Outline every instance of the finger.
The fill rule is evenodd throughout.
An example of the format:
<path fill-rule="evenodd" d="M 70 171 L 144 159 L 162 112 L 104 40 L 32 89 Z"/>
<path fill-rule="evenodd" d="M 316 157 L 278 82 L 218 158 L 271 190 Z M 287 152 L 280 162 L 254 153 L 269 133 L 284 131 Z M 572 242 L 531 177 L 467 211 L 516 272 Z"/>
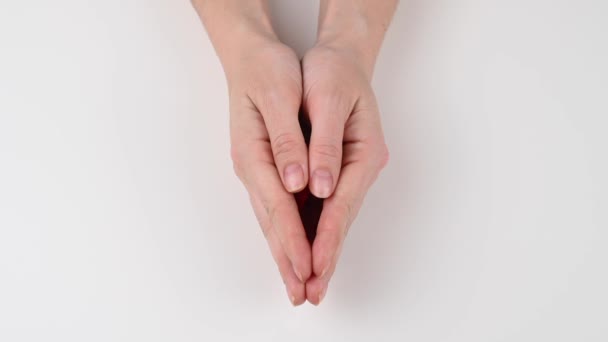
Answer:
<path fill-rule="evenodd" d="M 325 201 L 317 229 L 316 237 L 312 247 L 313 275 L 306 285 L 306 292 L 308 301 L 315 305 L 320 304 L 326 294 L 329 281 L 333 275 L 348 230 L 361 205 L 362 198 L 368 186 L 364 172 L 360 165 L 349 165 L 343 168 L 341 178 L 334 195 Z M 341 190 L 344 183 L 355 190 Z M 364 193 L 354 193 L 355 191 Z"/>
<path fill-rule="evenodd" d="M 317 230 L 317 234 L 312 247 L 313 273 L 323 280 L 316 285 L 312 285 L 311 293 L 325 293 L 326 288 L 313 288 L 317 286 L 326 286 L 335 269 L 345 237 L 361 206 L 368 189 L 377 177 L 380 171 L 386 164 L 388 155 L 379 124 L 379 121 L 371 117 L 359 116 L 363 113 L 358 113 L 347 125 L 348 135 L 345 140 L 344 151 L 345 156 L 340 178 L 333 196 L 325 200 L 323 209 Z M 359 132 L 361 125 L 367 125 L 365 131 L 369 132 L 366 139 L 360 140 L 354 139 L 349 135 Z M 373 119 L 371 123 L 365 122 Z"/>
<path fill-rule="evenodd" d="M 317 229 L 315 240 L 312 247 L 312 259 L 313 273 L 318 277 L 331 277 L 332 268 L 335 267 L 344 240 L 349 227 L 353 219 L 354 212 L 360 204 L 353 202 L 347 203 L 345 199 L 333 197 L 325 200 L 325 201 Z M 343 172 L 350 171 L 347 167 Z"/>
<path fill-rule="evenodd" d="M 300 280 L 304 282 L 308 279 L 311 273 L 311 249 L 302 223 L 294 196 L 285 190 L 282 184 L 272 159 L 270 148 L 266 142 L 259 141 L 233 148 L 233 156 L 238 174 L 245 185 L 249 193 L 258 198 L 273 230 L 279 239 L 283 248 L 293 267 L 294 271 Z"/>
<path fill-rule="evenodd" d="M 289 299 L 294 306 L 301 305 L 306 299 L 305 284 L 300 281 L 294 272 L 291 262 L 285 253 L 281 244 L 273 229 L 262 205 L 259 199 L 250 195 L 251 203 L 261 228 L 266 238 L 274 260 L 278 267 L 281 276 L 286 287 Z"/>
<path fill-rule="evenodd" d="M 333 263 L 331 267 L 323 276 L 317 275 L 313 275 L 306 283 L 306 295 L 307 299 L 311 304 L 315 305 L 319 305 L 323 300 L 327 294 L 328 286 L 329 281 L 333 275 L 336 267 L 336 263 Z"/>
<path fill-rule="evenodd" d="M 290 96 L 282 96 L 275 93 L 267 93 L 259 106 L 268 132 L 275 164 L 281 178 L 282 183 L 287 191 L 294 193 L 300 191 L 307 185 L 308 175 L 308 159 L 307 150 L 303 135 L 298 120 L 299 111 L 301 103 L 300 99 L 295 100 L 290 100 Z"/>
<path fill-rule="evenodd" d="M 316 196 L 320 198 L 328 198 L 333 192 L 337 183 L 339 178 L 342 159 L 342 147 L 344 127 L 347 118 L 352 108 L 352 104 L 342 100 L 340 96 L 324 96 L 310 99 L 308 109 L 312 127 L 312 131 L 308 153 L 309 154 L 310 184 L 311 192 Z"/>
<path fill-rule="evenodd" d="M 268 141 L 268 133 L 262 117 L 255 107 L 241 108 L 231 116 L 231 150 L 235 171 L 249 192 L 258 198 L 289 259 L 298 278 L 303 282 L 307 280 L 311 273 L 311 249 L 299 215 L 294 196 L 285 190 L 275 166 L 270 145 Z"/>
<path fill-rule="evenodd" d="M 325 297 L 327 293 L 328 287 L 328 283 L 335 269 L 331 269 L 327 274 L 322 277 L 318 276 L 312 276 L 306 283 L 305 294 L 306 292 L 306 298 L 310 303 L 314 305 L 318 305 L 322 302 Z M 335 263 L 333 267 L 335 268 Z"/>

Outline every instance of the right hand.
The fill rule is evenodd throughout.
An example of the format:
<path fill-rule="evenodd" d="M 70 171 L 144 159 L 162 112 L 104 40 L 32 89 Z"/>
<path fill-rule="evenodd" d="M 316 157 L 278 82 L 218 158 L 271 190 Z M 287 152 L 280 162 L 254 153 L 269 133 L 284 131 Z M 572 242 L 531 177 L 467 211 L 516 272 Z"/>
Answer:
<path fill-rule="evenodd" d="M 302 99 L 302 80 L 300 63 L 294 51 L 274 38 L 265 37 L 257 40 L 250 40 L 245 52 L 239 52 L 238 57 L 229 65 L 224 65 L 228 81 L 230 102 L 231 154 L 235 172 L 247 189 L 256 216 L 267 240 L 284 282 L 291 302 L 295 305 L 301 305 L 306 299 L 305 285 L 311 274 L 311 248 L 305 233 L 293 193 L 300 191 L 307 186 L 308 174 L 308 152 L 298 120 L 298 115 Z"/>

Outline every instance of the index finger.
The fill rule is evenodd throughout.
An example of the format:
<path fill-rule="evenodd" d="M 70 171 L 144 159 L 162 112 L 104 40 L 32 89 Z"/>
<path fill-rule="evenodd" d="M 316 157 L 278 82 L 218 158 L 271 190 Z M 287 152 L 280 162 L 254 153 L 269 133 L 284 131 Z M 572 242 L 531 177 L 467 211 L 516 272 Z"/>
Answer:
<path fill-rule="evenodd" d="M 300 280 L 304 282 L 310 277 L 311 271 L 311 249 L 302 223 L 294 196 L 284 188 L 275 165 L 262 162 L 253 162 L 249 168 L 251 175 L 249 185 L 250 189 L 260 200 L 262 205 L 268 216 L 272 228 L 278 237 L 287 255 L 293 266 L 294 271 Z"/>
<path fill-rule="evenodd" d="M 344 159 L 340 178 L 334 194 L 329 198 L 325 200 L 312 249 L 313 269 L 315 276 L 307 285 L 307 298 L 314 303 L 318 303 L 324 295 L 329 281 L 334 271 L 345 237 L 361 206 L 367 192 L 388 160 L 388 155 L 379 124 L 374 123 L 363 130 L 371 133 L 368 137 L 374 138 L 348 140 L 344 145 Z M 362 127 L 351 127 L 351 131 L 359 131 Z M 361 122 L 357 122 L 354 126 L 360 126 Z"/>
<path fill-rule="evenodd" d="M 277 236 L 300 281 L 305 282 L 311 274 L 311 250 L 299 214 L 297 205 L 294 196 L 285 189 L 273 160 L 272 150 L 267 135 L 260 133 L 265 130 L 263 122 L 257 113 L 251 113 L 257 119 L 245 124 L 241 122 L 233 122 L 233 158 L 237 160 L 237 169 L 244 184 L 249 192 L 258 198 L 270 221 L 270 229 L 273 229 Z"/>

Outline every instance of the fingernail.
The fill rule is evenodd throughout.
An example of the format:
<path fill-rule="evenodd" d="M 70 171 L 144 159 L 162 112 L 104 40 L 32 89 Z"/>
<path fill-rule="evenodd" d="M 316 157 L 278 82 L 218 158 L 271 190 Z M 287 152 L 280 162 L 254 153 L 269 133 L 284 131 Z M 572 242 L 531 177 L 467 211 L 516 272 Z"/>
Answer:
<path fill-rule="evenodd" d="M 296 303 L 295 296 L 291 295 L 290 298 L 290 300 L 293 306 L 297 306 Z"/>
<path fill-rule="evenodd" d="M 302 275 L 298 270 L 294 268 L 294 272 L 299 280 L 303 283 L 305 282 L 305 280 Z"/>
<path fill-rule="evenodd" d="M 304 185 L 304 174 L 301 166 L 295 163 L 287 166 L 284 171 L 284 177 L 287 189 L 290 192 L 294 192 L 300 190 Z"/>
<path fill-rule="evenodd" d="M 327 265 L 323 270 L 320 275 L 319 277 L 322 278 L 326 275 L 329 269 L 330 265 Z"/>
<path fill-rule="evenodd" d="M 286 286 L 285 289 L 289 298 L 290 301 L 293 306 L 296 306 L 296 299 L 294 294 L 292 294 L 289 288 L 289 287 Z"/>
<path fill-rule="evenodd" d="M 313 188 L 316 196 L 320 198 L 326 198 L 330 195 L 332 190 L 333 184 L 332 176 L 330 172 L 326 170 L 316 170 L 313 175 Z"/>

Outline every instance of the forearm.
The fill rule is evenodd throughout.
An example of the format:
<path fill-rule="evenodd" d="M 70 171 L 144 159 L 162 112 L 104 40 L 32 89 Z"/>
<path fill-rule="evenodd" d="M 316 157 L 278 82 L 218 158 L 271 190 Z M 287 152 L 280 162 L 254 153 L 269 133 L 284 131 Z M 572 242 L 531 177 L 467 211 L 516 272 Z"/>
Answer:
<path fill-rule="evenodd" d="M 350 50 L 362 64 L 363 68 L 370 78 L 373 72 L 375 62 L 385 35 L 397 6 L 399 0 L 321 0 L 318 29 L 318 44 L 334 48 Z"/>
<path fill-rule="evenodd" d="M 278 39 L 271 24 L 267 0 L 192 0 L 193 5 L 202 21 L 213 45 L 225 69 L 229 69 L 248 49 L 265 41 Z"/>

